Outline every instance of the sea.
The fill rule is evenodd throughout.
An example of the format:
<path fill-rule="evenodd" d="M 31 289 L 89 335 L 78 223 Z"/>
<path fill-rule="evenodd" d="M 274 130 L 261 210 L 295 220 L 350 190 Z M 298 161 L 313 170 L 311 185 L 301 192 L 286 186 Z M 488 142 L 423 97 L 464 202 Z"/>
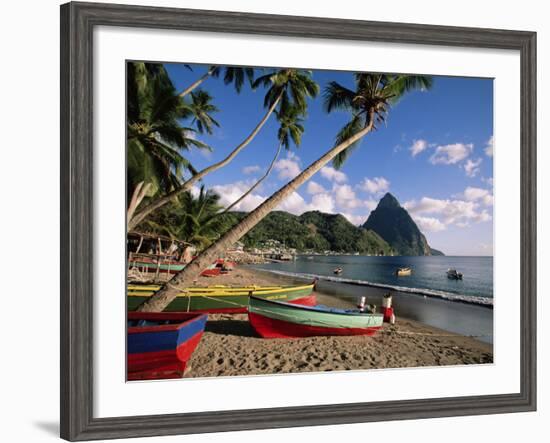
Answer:
<path fill-rule="evenodd" d="M 394 295 L 394 304 L 397 316 L 401 314 L 408 318 L 446 330 L 453 332 L 476 337 L 482 341 L 493 343 L 493 257 L 439 256 L 391 257 L 340 255 L 300 255 L 293 261 L 255 265 L 251 267 L 300 280 L 319 279 L 319 289 L 331 295 L 352 301 L 368 294 L 378 305 L 383 294 L 389 292 Z M 464 274 L 462 280 L 453 280 L 448 278 L 446 272 L 450 267 Z M 412 275 L 399 277 L 394 274 L 398 267 L 412 267 Z M 335 276 L 334 271 L 338 267 L 342 268 L 343 272 Z"/>

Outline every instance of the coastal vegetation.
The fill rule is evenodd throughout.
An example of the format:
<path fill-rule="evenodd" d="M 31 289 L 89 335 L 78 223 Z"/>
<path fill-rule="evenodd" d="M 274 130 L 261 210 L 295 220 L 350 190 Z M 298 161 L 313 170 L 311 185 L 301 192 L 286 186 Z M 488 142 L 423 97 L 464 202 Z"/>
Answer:
<path fill-rule="evenodd" d="M 429 89 L 432 83 L 431 78 L 426 76 L 356 73 L 354 77 L 354 88 L 350 89 L 334 81 L 329 83 L 323 94 L 325 112 L 345 111 L 349 116 L 349 120 L 336 135 L 334 143 L 315 161 L 303 170 L 294 178 L 267 199 L 205 249 L 164 287 L 147 300 L 139 309 L 143 311 L 162 311 L 176 296 L 180 288 L 186 287 L 208 266 L 227 249 L 251 230 L 284 200 L 322 168 L 330 162 L 337 168 L 341 168 L 352 150 L 358 147 L 361 139 L 384 123 L 391 106 L 410 91 L 418 89 L 422 90 Z M 223 160 L 195 174 L 191 178 L 179 185 L 174 186 L 173 190 L 137 209 L 128 222 L 128 229 L 132 229 L 154 211 L 172 201 L 208 173 L 220 168 L 232 160 L 242 148 L 249 144 L 268 118 L 276 111 L 283 115 L 291 109 L 298 108 L 301 115 L 306 115 L 308 98 L 315 98 L 320 88 L 311 78 L 311 72 L 293 69 L 281 69 L 263 75 L 254 81 L 253 86 L 263 86 L 268 88 L 264 101 L 264 107 L 268 109 L 253 132 Z"/>

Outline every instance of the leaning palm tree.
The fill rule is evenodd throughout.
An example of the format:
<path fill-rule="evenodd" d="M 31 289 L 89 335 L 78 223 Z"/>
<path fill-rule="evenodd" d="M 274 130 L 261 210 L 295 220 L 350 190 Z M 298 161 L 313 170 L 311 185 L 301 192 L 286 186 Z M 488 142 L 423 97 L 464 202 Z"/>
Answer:
<path fill-rule="evenodd" d="M 277 110 L 283 114 L 287 108 L 296 107 L 301 113 L 305 113 L 307 109 L 307 98 L 315 98 L 319 91 L 319 86 L 311 77 L 311 72 L 297 69 L 282 69 L 274 71 L 259 78 L 253 86 L 257 87 L 263 85 L 268 88 L 264 100 L 264 106 L 267 110 L 263 117 L 250 134 L 222 160 L 202 170 L 174 190 L 156 199 L 134 213 L 133 217 L 128 219 L 127 226 L 129 231 L 133 229 L 149 215 L 177 197 L 181 193 L 187 191 L 198 181 L 208 174 L 221 168 L 229 163 L 251 142 L 273 113 Z"/>
<path fill-rule="evenodd" d="M 293 142 L 297 148 L 301 142 L 301 137 L 304 131 L 303 120 L 301 117 L 301 113 L 297 107 L 292 107 L 283 112 L 276 112 L 278 120 L 280 124 L 277 135 L 279 143 L 275 155 L 263 176 L 258 179 L 245 193 L 223 210 L 221 214 L 225 214 L 240 203 L 258 187 L 270 174 L 278 158 L 282 148 L 289 150 L 292 142 Z"/>
<path fill-rule="evenodd" d="M 248 79 L 249 83 L 252 85 L 254 77 L 254 68 L 230 67 L 225 67 L 224 82 L 226 84 L 233 84 L 237 92 L 240 93 L 246 79 Z M 179 93 L 179 97 L 184 97 L 195 90 L 197 88 L 210 77 L 218 78 L 222 70 L 221 66 L 210 66 L 205 73 L 194 82 Z"/>
<path fill-rule="evenodd" d="M 415 89 L 429 89 L 432 83 L 431 77 L 364 73 L 355 75 L 355 90 L 350 90 L 335 82 L 329 84 L 325 92 L 325 108 L 328 112 L 339 109 L 349 111 L 352 120 L 338 133 L 335 145 L 292 180 L 280 189 L 229 230 L 191 262 L 168 283 L 141 306 L 138 310 L 160 312 L 174 299 L 179 291 L 199 275 L 212 261 L 243 236 L 264 218 L 268 213 L 279 205 L 282 201 L 323 167 L 376 128 L 377 123 L 384 120 L 390 106 L 406 93 Z M 350 136 L 346 140 L 340 141 L 342 130 Z M 351 124 L 355 119 L 360 119 L 361 125 Z"/>

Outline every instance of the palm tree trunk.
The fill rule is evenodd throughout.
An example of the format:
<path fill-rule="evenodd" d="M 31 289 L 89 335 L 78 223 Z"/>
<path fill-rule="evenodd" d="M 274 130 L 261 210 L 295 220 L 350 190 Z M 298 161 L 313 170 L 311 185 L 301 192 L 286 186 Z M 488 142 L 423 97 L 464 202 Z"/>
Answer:
<path fill-rule="evenodd" d="M 269 212 L 275 208 L 289 195 L 310 178 L 337 155 L 359 140 L 371 131 L 374 123 L 374 110 L 370 110 L 369 115 L 369 124 L 362 130 L 339 145 L 331 149 L 274 194 L 267 200 L 250 213 L 239 223 L 232 228 L 205 250 L 182 270 L 177 274 L 161 289 L 140 306 L 138 310 L 144 312 L 160 312 L 168 306 L 182 289 L 187 287 L 208 266 L 222 253 L 242 237 L 264 218 Z"/>
<path fill-rule="evenodd" d="M 144 184 L 143 180 L 137 184 L 133 192 L 127 212 L 127 220 L 130 220 L 133 216 L 137 208 L 145 197 L 152 185 L 151 183 Z"/>
<path fill-rule="evenodd" d="M 240 197 L 230 205 L 221 212 L 220 215 L 227 213 L 229 211 L 243 200 L 260 185 L 262 181 L 263 181 L 268 177 L 270 173 L 273 168 L 282 148 L 282 143 L 280 143 L 277 150 L 275 155 L 271 163 L 263 176 L 255 183 Z"/>
<path fill-rule="evenodd" d="M 210 77 L 215 69 L 215 67 L 211 66 L 207 72 L 201 76 L 201 77 L 179 93 L 179 97 L 183 97 L 190 93 L 191 92 L 203 83 L 206 79 Z"/>
<path fill-rule="evenodd" d="M 151 213 L 169 202 L 183 192 L 188 190 L 198 181 L 208 174 L 221 168 L 231 162 L 241 150 L 245 148 L 255 137 L 274 111 L 281 99 L 283 93 L 282 91 L 261 120 L 245 140 L 240 144 L 225 158 L 219 162 L 209 166 L 196 174 L 184 183 L 178 188 L 150 203 L 141 210 L 136 212 L 132 218 L 127 220 L 127 228 L 129 232 L 133 229 Z"/>

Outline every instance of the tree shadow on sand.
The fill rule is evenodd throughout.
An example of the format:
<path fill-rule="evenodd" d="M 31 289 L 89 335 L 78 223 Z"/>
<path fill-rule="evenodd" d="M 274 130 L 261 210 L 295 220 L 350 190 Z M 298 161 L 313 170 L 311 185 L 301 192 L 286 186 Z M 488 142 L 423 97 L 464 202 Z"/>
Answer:
<path fill-rule="evenodd" d="M 246 337 L 258 337 L 258 336 L 248 321 L 242 320 L 209 320 L 206 324 L 205 331 L 217 334 L 226 335 L 230 335 Z"/>

